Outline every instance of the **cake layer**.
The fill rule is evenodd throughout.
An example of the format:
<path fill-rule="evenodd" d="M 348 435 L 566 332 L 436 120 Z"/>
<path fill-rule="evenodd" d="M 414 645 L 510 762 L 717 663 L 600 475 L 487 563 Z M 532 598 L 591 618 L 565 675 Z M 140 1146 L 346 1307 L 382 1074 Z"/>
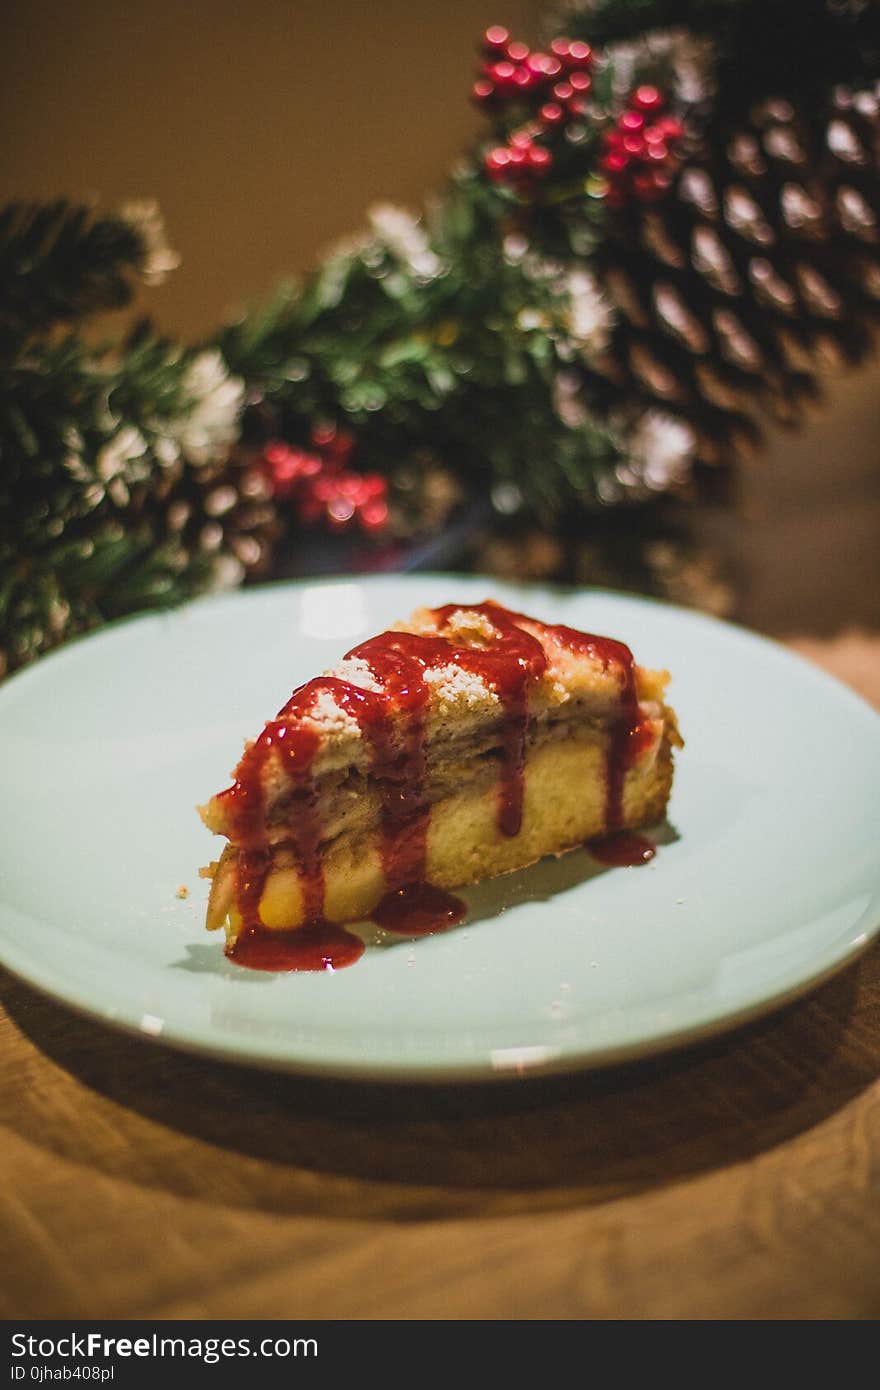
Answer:
<path fill-rule="evenodd" d="M 548 854 L 559 854 L 603 835 L 607 829 L 606 748 L 601 740 L 568 739 L 539 744 L 526 760 L 521 828 L 515 836 L 504 835 L 497 823 L 497 779 L 474 778 L 432 805 L 426 836 L 425 880 L 441 888 L 453 889 L 525 867 Z M 335 837 L 322 854 L 322 915 L 327 921 L 344 923 L 367 918 L 390 888 L 383 866 L 383 835 L 375 823 L 369 828 Z M 673 768 L 671 742 L 661 723 L 656 742 L 624 777 L 621 814 L 617 829 L 635 829 L 658 822 L 663 817 L 672 782 Z M 269 930 L 290 930 L 310 919 L 303 869 L 292 846 L 274 848 L 259 899 L 258 921 Z M 211 929 L 223 928 L 232 943 L 243 926 L 236 899 L 239 850 L 229 845 L 216 868 L 206 924 Z"/>

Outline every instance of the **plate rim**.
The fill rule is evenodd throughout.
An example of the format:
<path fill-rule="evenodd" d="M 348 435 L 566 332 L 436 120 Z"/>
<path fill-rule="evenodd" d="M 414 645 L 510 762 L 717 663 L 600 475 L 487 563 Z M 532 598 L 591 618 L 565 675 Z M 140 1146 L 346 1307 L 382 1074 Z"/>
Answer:
<path fill-rule="evenodd" d="M 750 1004 L 685 1028 L 604 1049 L 572 1050 L 554 1056 L 523 1060 L 520 1064 L 495 1065 L 485 1059 L 473 1063 L 431 1065 L 407 1063 L 394 1067 L 373 1063 L 326 1061 L 244 1050 L 231 1051 L 221 1046 L 191 1038 L 183 1031 L 175 1034 L 151 1033 L 127 1019 L 109 1014 L 69 994 L 64 995 L 0 957 L 0 966 L 21 983 L 55 1005 L 60 1005 L 82 1019 L 97 1022 L 113 1032 L 160 1047 L 168 1051 L 225 1065 L 307 1079 L 343 1081 L 349 1083 L 400 1085 L 500 1084 L 601 1072 L 673 1054 L 736 1032 L 763 1018 L 769 1018 L 809 995 L 853 965 L 876 944 L 880 923 L 873 930 L 860 933 L 841 954 L 820 968 L 815 974 Z"/>

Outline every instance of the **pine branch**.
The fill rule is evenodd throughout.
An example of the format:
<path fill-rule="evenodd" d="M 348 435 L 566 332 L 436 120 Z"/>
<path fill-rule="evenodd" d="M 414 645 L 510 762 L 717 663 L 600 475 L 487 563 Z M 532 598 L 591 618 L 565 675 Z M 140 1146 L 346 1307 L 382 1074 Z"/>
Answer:
<path fill-rule="evenodd" d="M 7 354 L 31 336 L 101 311 L 117 309 L 131 301 L 134 279 L 169 268 L 174 262 L 161 244 L 161 226 L 150 204 L 135 206 L 131 215 L 97 216 L 87 207 L 60 200 L 46 204 L 12 203 L 0 210 L 0 349 Z"/>
<path fill-rule="evenodd" d="M 141 324 L 120 348 L 98 351 L 72 333 L 57 341 L 33 340 L 14 362 L 0 365 L 0 672 L 17 667 L 66 638 L 122 614 L 178 603 L 218 581 L 225 572 L 238 581 L 272 517 L 240 504 L 238 465 L 229 456 L 237 437 L 242 388 L 226 371 L 216 353 L 188 351 L 156 338 Z M 250 537 L 244 563 L 234 555 L 239 536 Z"/>

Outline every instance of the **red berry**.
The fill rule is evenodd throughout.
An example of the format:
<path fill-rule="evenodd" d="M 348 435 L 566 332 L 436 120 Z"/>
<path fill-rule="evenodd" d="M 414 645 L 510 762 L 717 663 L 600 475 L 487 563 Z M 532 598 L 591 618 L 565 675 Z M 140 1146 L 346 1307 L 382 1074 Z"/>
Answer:
<path fill-rule="evenodd" d="M 344 484 L 340 489 L 340 493 L 352 500 L 358 507 L 367 499 L 368 493 L 365 487 L 363 475 L 351 474 L 345 478 Z"/>
<path fill-rule="evenodd" d="M 389 513 L 388 506 L 384 500 L 377 499 L 367 503 L 359 509 L 359 519 L 366 530 L 373 531 L 381 529 L 387 522 Z"/>
<path fill-rule="evenodd" d="M 557 101 L 565 103 L 573 96 L 573 89 L 567 81 L 563 81 L 556 84 L 553 88 L 553 96 Z"/>
<path fill-rule="evenodd" d="M 592 62 L 593 54 L 591 47 L 588 43 L 576 40 L 570 43 L 568 51 L 568 56 L 569 60 L 572 64 L 580 67 L 587 66 Z"/>
<path fill-rule="evenodd" d="M 518 41 L 508 42 L 506 49 L 506 54 L 509 60 L 516 64 L 522 63 L 528 58 L 530 50 L 526 44 Z"/>
<path fill-rule="evenodd" d="M 581 93 L 589 92 L 592 86 L 592 79 L 589 73 L 582 70 L 576 70 L 568 74 L 568 81 L 574 90 Z"/>
<path fill-rule="evenodd" d="M 557 125 L 564 120 L 565 113 L 561 105 L 555 102 L 551 102 L 544 105 L 540 110 L 539 114 L 544 125 L 552 127 Z"/>
<path fill-rule="evenodd" d="M 549 79 L 558 76 L 561 72 L 561 65 L 557 59 L 547 54 L 538 52 L 530 54 L 526 60 L 526 65 L 535 76 Z"/>
<path fill-rule="evenodd" d="M 508 31 L 502 26 L 499 25 L 489 26 L 485 33 L 483 43 L 485 48 L 491 51 L 502 52 L 505 50 L 510 37 Z"/>
<path fill-rule="evenodd" d="M 516 72 L 514 65 L 505 59 L 489 66 L 487 70 L 487 77 L 502 89 L 510 89 L 513 84 Z"/>
<path fill-rule="evenodd" d="M 566 108 L 571 115 L 580 116 L 586 112 L 587 108 L 587 104 L 583 98 L 579 96 L 574 96 L 567 101 Z"/>
<path fill-rule="evenodd" d="M 644 154 L 646 149 L 645 141 L 641 135 L 636 133 L 625 135 L 622 141 L 622 148 L 631 156 L 638 157 Z"/>
<path fill-rule="evenodd" d="M 301 493 L 302 488 L 311 488 L 313 480 L 321 475 L 324 467 L 322 459 L 317 455 L 298 448 L 292 448 L 282 442 L 273 442 L 263 452 L 264 470 L 275 497 L 282 500 Z"/>
<path fill-rule="evenodd" d="M 548 172 L 553 162 L 553 158 L 550 152 L 545 148 L 541 146 L 532 146 L 527 152 L 527 159 L 528 165 L 535 173 L 542 174 Z"/>
<path fill-rule="evenodd" d="M 630 162 L 630 156 L 626 152 L 622 151 L 610 151 L 603 156 L 600 162 L 603 169 L 612 174 L 616 174 L 621 172 L 627 168 Z"/>
<path fill-rule="evenodd" d="M 527 128 L 523 128 L 512 133 L 509 138 L 509 144 L 512 149 L 523 149 L 527 150 L 532 146 L 533 138 L 531 131 Z"/>
<path fill-rule="evenodd" d="M 488 79 L 477 79 L 472 88 L 472 100 L 479 105 L 484 105 L 492 100 L 496 94 L 496 89 L 494 83 Z"/>
<path fill-rule="evenodd" d="M 685 132 L 684 126 L 677 120 L 671 117 L 664 117 L 650 128 L 658 133 L 658 138 L 673 141 L 680 139 L 684 136 Z"/>
<path fill-rule="evenodd" d="M 521 66 L 516 68 L 514 78 L 514 82 L 515 86 L 521 89 L 527 89 L 533 85 L 535 80 L 534 76 L 527 67 Z"/>
<path fill-rule="evenodd" d="M 484 165 L 491 178 L 496 179 L 503 177 L 505 171 L 510 162 L 510 151 L 505 147 L 496 147 L 485 156 Z"/>
<path fill-rule="evenodd" d="M 645 122 L 643 114 L 634 110 L 627 110 L 621 116 L 618 123 L 620 128 L 626 132 L 634 132 L 641 131 L 644 127 Z"/>
<path fill-rule="evenodd" d="M 312 497 L 320 501 L 325 503 L 335 496 L 337 491 L 337 479 L 324 476 L 315 479 L 311 489 Z"/>
<path fill-rule="evenodd" d="M 267 463 L 273 466 L 281 464 L 289 458 L 294 452 L 287 444 L 281 441 L 273 441 L 266 445 L 263 451 L 263 457 Z"/>
<path fill-rule="evenodd" d="M 648 113 L 654 113 L 663 108 L 664 98 L 655 86 L 643 85 L 636 89 L 632 97 L 632 103 L 638 110 Z"/>
<path fill-rule="evenodd" d="M 298 452 L 291 450 L 284 444 L 271 444 L 263 450 L 264 471 L 270 485 L 273 496 L 280 500 L 284 500 L 292 495 L 300 478 L 299 457 Z"/>
<path fill-rule="evenodd" d="M 550 44 L 551 51 L 566 69 L 582 68 L 590 66 L 593 56 L 591 46 L 584 42 L 563 37 L 557 37 Z"/>

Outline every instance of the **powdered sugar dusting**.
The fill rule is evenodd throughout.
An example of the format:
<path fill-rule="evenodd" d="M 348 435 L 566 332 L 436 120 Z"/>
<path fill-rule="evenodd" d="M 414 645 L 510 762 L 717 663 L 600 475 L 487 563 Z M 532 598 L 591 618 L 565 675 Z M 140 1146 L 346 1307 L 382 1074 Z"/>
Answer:
<path fill-rule="evenodd" d="M 368 664 L 364 659 L 357 657 L 348 657 L 341 661 L 327 674 L 362 689 L 377 693 L 382 692 L 383 686 L 376 679 Z"/>
<path fill-rule="evenodd" d="M 452 638 L 457 639 L 464 645 L 489 645 L 497 633 L 489 617 L 468 608 L 461 608 L 452 613 L 447 620 L 445 630 Z"/>
<path fill-rule="evenodd" d="M 346 734 L 358 740 L 363 736 L 356 718 L 338 705 L 332 689 L 318 688 L 308 716 L 309 720 L 317 726 L 324 735 L 331 737 Z M 376 679 L 366 661 L 357 657 L 347 657 L 325 674 L 366 691 L 380 693 L 383 687 Z"/>
<path fill-rule="evenodd" d="M 478 674 L 466 670 L 453 663 L 444 666 L 425 670 L 425 681 L 430 686 L 432 701 L 442 705 L 462 704 L 471 707 L 498 703 L 498 696 Z"/>
<path fill-rule="evenodd" d="M 360 730 L 356 719 L 340 707 L 329 690 L 320 689 L 315 696 L 308 717 L 310 721 L 319 727 L 321 733 L 329 737 L 348 735 L 356 738 L 360 737 Z"/>

